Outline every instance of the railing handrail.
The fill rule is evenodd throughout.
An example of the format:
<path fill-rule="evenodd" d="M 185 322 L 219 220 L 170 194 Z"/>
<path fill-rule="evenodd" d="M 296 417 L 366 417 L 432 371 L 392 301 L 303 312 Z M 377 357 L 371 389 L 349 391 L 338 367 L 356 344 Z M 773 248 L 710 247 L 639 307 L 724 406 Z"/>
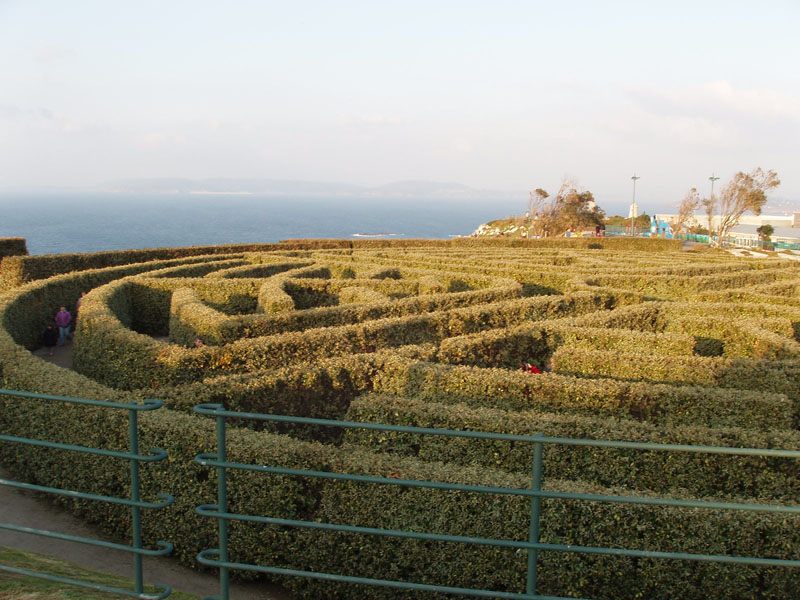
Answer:
<path fill-rule="evenodd" d="M 163 401 L 159 399 L 155 399 L 151 398 L 143 399 L 141 404 L 134 402 L 124 403 L 72 397 L 14 390 L 4 389 L 0 389 L 0 395 L 5 395 L 49 400 L 108 408 L 124 410 L 145 411 L 154 410 L 163 407 Z"/>
<path fill-rule="evenodd" d="M 542 435 L 525 435 L 402 426 L 256 413 L 246 413 L 226 410 L 221 404 L 203 404 L 193 407 L 196 413 L 217 418 L 217 453 L 201 453 L 194 459 L 198 464 L 216 468 L 218 473 L 218 502 L 196 508 L 198 514 L 218 519 L 219 548 L 200 552 L 197 559 L 202 564 L 220 568 L 220 595 L 205 600 L 229 600 L 229 570 L 239 569 L 268 573 L 301 576 L 320 579 L 487 597 L 529 599 L 556 598 L 535 594 L 539 550 L 769 566 L 800 568 L 800 560 L 721 555 L 681 553 L 541 543 L 539 539 L 540 503 L 542 498 L 661 505 L 676 507 L 784 513 L 800 513 L 800 506 L 772 505 L 671 499 L 645 496 L 619 496 L 546 491 L 541 489 L 543 449 L 546 444 L 603 447 L 652 451 L 666 451 L 748 456 L 764 456 L 800 459 L 800 451 L 750 448 L 740 448 L 546 437 Z M 523 442 L 532 443 L 534 450 L 534 464 L 531 489 L 521 489 L 359 475 L 347 473 L 287 468 L 227 461 L 226 436 L 226 417 L 243 419 L 428 435 Z M 419 487 L 493 494 L 525 496 L 531 498 L 531 515 L 528 542 L 413 532 L 231 513 L 227 506 L 227 469 L 410 487 Z M 375 535 L 516 548 L 528 552 L 528 581 L 525 594 L 458 588 L 312 572 L 233 562 L 228 561 L 228 521 L 243 521 Z"/>
<path fill-rule="evenodd" d="M 150 454 L 140 454 L 138 446 L 138 412 L 159 409 L 164 403 L 159 399 L 146 399 L 139 403 L 134 402 L 122 403 L 4 389 L 0 389 L 0 396 L 37 399 L 128 411 L 129 452 L 118 451 L 16 436 L 0 435 L 0 441 L 127 460 L 130 464 L 130 498 L 115 497 L 22 482 L 0 478 L 0 485 L 80 499 L 96 501 L 127 506 L 131 509 L 133 543 L 129 545 L 107 542 L 91 538 L 4 523 L 0 523 L 0 529 L 113 549 L 132 553 L 134 558 L 134 590 L 97 584 L 91 582 L 8 566 L 0 564 L 0 570 L 83 587 L 119 594 L 144 600 L 160 600 L 169 596 L 172 591 L 169 585 L 155 584 L 156 593 L 144 592 L 142 556 L 163 556 L 172 552 L 173 544 L 163 541 L 156 541 L 157 549 L 152 550 L 142 547 L 141 509 L 165 508 L 175 500 L 170 494 L 158 494 L 159 502 L 141 501 L 140 493 L 139 463 L 159 461 L 168 457 L 167 452 L 160 449 L 151 449 Z"/>
<path fill-rule="evenodd" d="M 736 455 L 748 455 L 793 458 L 800 458 L 800 450 L 743 448 L 718 446 L 702 446 L 679 444 L 663 444 L 648 442 L 634 442 L 551 437 L 535 435 L 509 434 L 479 431 L 457 430 L 407 426 L 401 426 L 362 422 L 344 421 L 285 415 L 277 415 L 262 413 L 248 413 L 224 410 L 220 404 L 207 403 L 194 406 L 195 413 L 211 416 L 220 416 L 267 421 L 304 424 L 357 429 L 369 429 L 382 431 L 483 439 L 562 445 L 605 447 L 610 448 L 704 453 Z"/>

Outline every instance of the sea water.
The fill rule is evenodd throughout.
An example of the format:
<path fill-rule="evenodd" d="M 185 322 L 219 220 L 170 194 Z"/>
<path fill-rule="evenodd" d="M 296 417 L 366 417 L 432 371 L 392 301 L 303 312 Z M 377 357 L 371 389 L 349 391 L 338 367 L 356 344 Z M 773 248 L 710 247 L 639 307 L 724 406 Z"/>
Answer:
<path fill-rule="evenodd" d="M 39 254 L 240 243 L 269 243 L 292 238 L 340 238 L 357 239 L 365 237 L 406 238 L 445 238 L 470 235 L 481 223 L 525 212 L 524 200 L 502 199 L 496 200 L 334 197 L 282 197 L 253 195 L 129 194 L 24 193 L 20 194 L 2 193 L 0 197 L 0 237 L 25 237 L 29 254 Z"/>

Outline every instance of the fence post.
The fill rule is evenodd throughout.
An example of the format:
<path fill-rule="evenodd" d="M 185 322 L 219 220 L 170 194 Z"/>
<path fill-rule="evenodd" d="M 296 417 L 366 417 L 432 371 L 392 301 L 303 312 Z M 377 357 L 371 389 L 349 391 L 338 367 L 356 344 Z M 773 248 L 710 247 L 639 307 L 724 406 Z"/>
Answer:
<path fill-rule="evenodd" d="M 131 407 L 128 411 L 129 419 L 129 444 L 130 454 L 139 455 L 138 430 L 138 420 L 137 411 Z M 139 549 L 143 548 L 142 541 L 141 508 L 134 504 L 131 508 L 132 518 L 132 544 L 134 548 Z M 136 503 L 140 502 L 140 484 L 139 463 L 137 458 L 130 458 L 131 487 L 131 500 Z M 135 592 L 143 594 L 143 559 L 140 553 L 134 552 L 134 574 Z"/>
<path fill-rule="evenodd" d="M 219 463 L 227 462 L 226 441 L 226 424 L 224 415 L 217 415 L 216 420 L 217 446 L 217 459 Z M 227 476 L 226 467 L 221 464 L 217 467 L 218 479 L 218 505 L 217 509 L 219 513 L 227 513 Z M 229 558 L 228 553 L 228 521 L 226 517 L 220 516 L 218 525 L 219 529 L 219 558 L 221 562 L 227 562 Z M 229 569 L 224 566 L 220 566 L 220 600 L 229 600 Z M 225 410 L 221 404 L 216 410 Z"/>
<path fill-rule="evenodd" d="M 537 496 L 531 496 L 531 504 L 529 534 L 529 543 L 538 543 L 540 538 L 540 525 L 541 497 Z M 542 483 L 543 444 L 540 442 L 534 442 L 534 451 L 532 477 L 531 489 L 534 491 L 541 491 Z M 526 593 L 530 595 L 536 595 L 538 560 L 538 549 L 528 549 L 528 565 Z M 542 437 L 542 434 L 537 434 L 533 437 Z"/>

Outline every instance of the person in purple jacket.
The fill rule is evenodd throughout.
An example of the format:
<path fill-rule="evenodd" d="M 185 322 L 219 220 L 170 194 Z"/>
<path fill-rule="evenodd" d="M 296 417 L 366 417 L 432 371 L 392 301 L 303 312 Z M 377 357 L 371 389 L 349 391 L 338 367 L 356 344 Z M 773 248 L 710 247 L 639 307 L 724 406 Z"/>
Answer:
<path fill-rule="evenodd" d="M 59 346 L 63 346 L 70 334 L 70 324 L 72 320 L 70 313 L 66 310 L 65 306 L 61 306 L 59 311 L 55 317 L 55 322 L 59 330 Z"/>

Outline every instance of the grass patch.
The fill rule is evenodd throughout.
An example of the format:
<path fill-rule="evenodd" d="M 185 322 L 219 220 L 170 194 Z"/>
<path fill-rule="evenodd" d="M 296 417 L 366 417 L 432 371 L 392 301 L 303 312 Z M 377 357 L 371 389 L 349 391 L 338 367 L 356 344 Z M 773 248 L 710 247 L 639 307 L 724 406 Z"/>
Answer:
<path fill-rule="evenodd" d="M 115 600 L 129 597 L 90 589 L 23 575 L 0 571 L 0 600 Z M 0 564 L 27 570 L 41 572 L 61 577 L 81 580 L 103 585 L 129 589 L 133 589 L 133 582 L 129 579 L 84 568 L 60 559 L 38 554 L 8 548 L 0 547 Z M 199 596 L 173 591 L 169 598 L 177 600 L 199 600 Z M 148 585 L 145 591 L 154 591 Z"/>

